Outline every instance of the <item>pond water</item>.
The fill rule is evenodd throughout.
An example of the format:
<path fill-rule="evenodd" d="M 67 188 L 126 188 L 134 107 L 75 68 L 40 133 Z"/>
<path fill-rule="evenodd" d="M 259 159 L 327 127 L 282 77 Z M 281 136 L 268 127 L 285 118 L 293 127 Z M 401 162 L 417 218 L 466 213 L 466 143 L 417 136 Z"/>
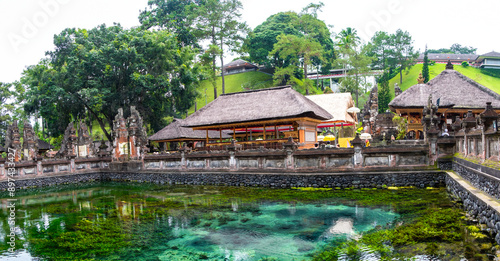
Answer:
<path fill-rule="evenodd" d="M 0 228 L 0 260 L 30 260 L 36 258 L 43 260 L 282 260 L 338 259 L 343 260 L 376 260 L 397 255 L 425 260 L 436 258 L 451 260 L 472 255 L 488 257 L 484 252 L 491 251 L 491 240 L 485 236 L 478 236 L 481 242 L 466 237 L 467 231 L 465 223 L 445 228 L 446 224 L 460 221 L 441 220 L 424 222 L 424 227 L 414 227 L 422 216 L 431 216 L 435 209 L 443 211 L 444 218 L 457 219 L 461 212 L 454 207 L 443 189 L 357 190 L 240 188 L 236 187 L 192 186 L 163 186 L 150 184 L 97 183 L 78 186 L 72 185 L 24 191 L 19 191 L 14 199 L 5 194 L 1 195 Z M 8 205 L 11 201 L 16 203 L 15 226 L 16 230 L 15 253 L 9 252 L 9 213 Z M 396 233 L 412 234 L 418 240 L 398 242 L 395 238 Z M 430 229 L 444 230 L 425 239 L 418 230 Z M 482 251 L 481 244 L 490 244 L 490 248 Z M 444 241 L 437 246 L 431 245 L 436 241 Z M 471 246 L 464 245 L 464 239 Z"/>

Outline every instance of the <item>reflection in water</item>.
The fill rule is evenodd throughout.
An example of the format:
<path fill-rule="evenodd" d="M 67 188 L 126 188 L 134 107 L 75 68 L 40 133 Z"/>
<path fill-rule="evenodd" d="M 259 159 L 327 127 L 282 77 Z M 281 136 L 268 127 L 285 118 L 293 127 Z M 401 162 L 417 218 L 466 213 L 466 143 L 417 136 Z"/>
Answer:
<path fill-rule="evenodd" d="M 10 260 L 20 260 L 30 256 L 70 255 L 74 260 L 82 257 L 103 259 L 134 260 L 190 260 L 208 259 L 217 260 L 258 260 L 265 257 L 273 257 L 279 260 L 305 260 L 334 239 L 345 239 L 372 229 L 378 224 L 391 224 L 398 215 L 382 209 L 334 204 L 329 200 L 301 202 L 297 200 L 291 201 L 248 199 L 243 195 L 222 196 L 221 189 L 203 188 L 159 187 L 154 190 L 144 186 L 113 185 L 58 192 L 39 192 L 33 195 L 26 195 L 19 198 L 22 203 L 19 208 L 27 213 L 18 215 L 16 222 L 20 236 L 25 237 L 25 244 L 20 244 L 17 259 Z M 6 232 L 9 228 L 6 222 L 8 211 L 5 207 L 6 201 L 1 200 L 1 239 L 5 240 Z M 10 255 L 4 250 L 2 260 Z"/>

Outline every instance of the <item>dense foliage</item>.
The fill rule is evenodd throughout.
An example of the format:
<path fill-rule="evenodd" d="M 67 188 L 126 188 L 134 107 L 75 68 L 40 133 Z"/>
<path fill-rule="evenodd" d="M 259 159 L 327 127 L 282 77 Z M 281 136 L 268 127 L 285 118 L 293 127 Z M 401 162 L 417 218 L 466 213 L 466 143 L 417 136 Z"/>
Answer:
<path fill-rule="evenodd" d="M 426 83 L 430 80 L 429 69 L 429 63 L 427 47 L 424 54 L 424 55 L 422 71 L 422 76 L 424 79 L 424 83 Z"/>
<path fill-rule="evenodd" d="M 151 128 L 156 131 L 163 127 L 163 117 L 178 115 L 187 111 L 196 97 L 195 88 L 197 81 L 197 66 L 193 65 L 194 54 L 190 47 L 179 47 L 175 36 L 166 31 L 146 31 L 138 29 L 125 30 L 119 25 L 108 27 L 102 25 L 90 30 L 80 29 L 66 29 L 54 38 L 55 50 L 48 52 L 50 59 L 41 61 L 38 65 L 31 66 L 26 69 L 21 80 L 26 89 L 24 107 L 27 113 L 37 113 L 49 122 L 48 126 L 53 134 L 62 133 L 70 120 L 89 116 L 96 120 L 107 137 L 112 138 L 104 126 L 112 126 L 112 122 L 119 108 L 124 108 L 125 112 L 132 106 L 136 106 L 139 111 Z"/>

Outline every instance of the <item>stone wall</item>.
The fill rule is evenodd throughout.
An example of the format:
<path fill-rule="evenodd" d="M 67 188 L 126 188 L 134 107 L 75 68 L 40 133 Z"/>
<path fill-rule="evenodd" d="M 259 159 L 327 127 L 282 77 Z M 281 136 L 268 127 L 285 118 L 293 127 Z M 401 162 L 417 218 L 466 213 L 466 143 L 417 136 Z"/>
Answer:
<path fill-rule="evenodd" d="M 471 183 L 471 185 L 493 197 L 493 198 L 500 199 L 500 171 L 464 160 L 459 158 L 454 158 L 453 166 L 452 169 L 464 179 Z"/>
<path fill-rule="evenodd" d="M 500 204 L 492 199 L 463 180 L 457 175 L 453 173 L 448 173 L 446 176 L 446 185 L 447 189 L 452 196 L 463 203 L 463 207 L 464 209 L 472 220 L 481 224 L 485 224 L 487 227 L 487 231 L 491 233 L 495 237 L 495 241 L 500 245 Z"/>
<path fill-rule="evenodd" d="M 203 172 L 193 173 L 187 172 L 159 173 L 124 173 L 110 172 L 102 173 L 102 179 L 110 181 L 130 181 L 149 182 L 161 184 L 207 185 L 244 186 L 259 186 L 280 188 L 301 187 L 353 188 L 381 188 L 384 186 L 397 186 L 436 187 L 445 185 L 445 178 L 444 173 L 437 171 L 415 171 L 413 172 L 373 173 L 359 173 L 325 174 L 297 173 L 292 174 L 268 173 L 241 173 L 219 172 Z"/>

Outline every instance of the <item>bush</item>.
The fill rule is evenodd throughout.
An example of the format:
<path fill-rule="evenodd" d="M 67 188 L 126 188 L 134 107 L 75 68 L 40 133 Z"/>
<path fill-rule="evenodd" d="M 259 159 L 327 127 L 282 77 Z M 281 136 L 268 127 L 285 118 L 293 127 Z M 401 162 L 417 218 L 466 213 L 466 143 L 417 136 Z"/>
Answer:
<path fill-rule="evenodd" d="M 464 67 L 468 67 L 469 66 L 469 62 L 465 61 L 464 61 L 460 64 Z"/>
<path fill-rule="evenodd" d="M 433 64 L 434 66 L 436 62 L 433 60 L 429 60 L 429 65 L 433 66 Z"/>

